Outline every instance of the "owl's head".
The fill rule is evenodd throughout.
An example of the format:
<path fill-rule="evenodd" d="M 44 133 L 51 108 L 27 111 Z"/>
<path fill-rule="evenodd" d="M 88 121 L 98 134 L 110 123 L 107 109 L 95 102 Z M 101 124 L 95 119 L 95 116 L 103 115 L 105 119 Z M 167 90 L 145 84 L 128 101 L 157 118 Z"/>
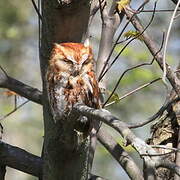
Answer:
<path fill-rule="evenodd" d="M 50 66 L 53 66 L 55 71 L 58 72 L 69 72 L 71 75 L 76 76 L 82 72 L 84 70 L 90 68 L 92 68 L 93 64 L 93 56 L 91 46 L 90 48 L 89 43 L 87 40 L 84 44 L 80 43 L 66 43 L 54 44 L 54 46 L 51 59 L 50 62 Z"/>

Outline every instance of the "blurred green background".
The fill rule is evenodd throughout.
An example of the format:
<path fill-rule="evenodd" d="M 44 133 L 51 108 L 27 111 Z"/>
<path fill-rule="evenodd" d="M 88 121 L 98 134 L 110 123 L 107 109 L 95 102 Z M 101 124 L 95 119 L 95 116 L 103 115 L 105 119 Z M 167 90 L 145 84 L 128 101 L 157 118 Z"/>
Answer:
<path fill-rule="evenodd" d="M 7 72 L 11 76 L 29 85 L 37 88 L 41 90 L 41 82 L 38 52 L 38 19 L 34 9 L 30 1 L 6 0 L 1 0 L 0 5 L 1 9 L 0 14 L 0 64 Z M 41 155 L 41 150 L 43 139 L 43 126 L 42 107 L 34 103 L 30 102 L 2 121 L 2 124 L 4 128 L 3 141 L 22 148 L 37 155 Z M 125 122 L 140 122 L 157 112 L 165 100 L 167 91 L 163 83 L 159 81 L 152 85 L 130 96 L 107 108 L 109 110 Z M 111 92 L 119 76 L 126 69 L 141 62 L 150 62 L 152 57 L 142 42 L 137 40 L 132 42 L 119 58 L 108 73 L 107 86 L 107 92 Z M 121 81 L 116 92 L 119 97 L 145 83 L 163 75 L 156 63 L 151 66 L 148 66 L 129 72 Z M 98 145 L 94 163 L 93 173 L 112 180 L 121 179 L 125 180 L 129 178 L 118 164 L 99 143 Z M 179 62 L 178 55 L 180 41 L 179 34 L 179 29 L 180 25 L 178 18 L 174 23 L 168 47 L 168 61 L 174 69 Z M 162 32 L 167 29 L 172 12 L 167 13 L 156 13 L 154 20 L 148 30 L 159 45 L 161 44 L 162 36 Z M 91 41 L 95 57 L 97 57 L 99 39 L 101 30 L 100 17 L 98 13 L 91 27 Z M 8 97 L 4 94 L 5 89 L 0 89 L 0 118 L 14 109 L 14 96 Z M 32 180 L 37 178 L 7 167 L 6 180 Z M 149 125 L 143 128 L 139 128 L 133 131 L 144 140 L 150 136 Z M 170 1 L 158 0 L 157 9 L 172 9 L 176 6 Z M 148 24 L 152 13 L 142 13 L 138 16 L 142 19 L 144 25 Z M 109 128 L 106 129 L 113 135 L 116 140 L 122 144 L 122 140 L 120 136 Z M 127 150 L 136 160 L 140 165 L 140 162 L 132 148 L 126 147 Z M 124 44 L 119 44 L 114 53 L 113 58 L 120 50 Z M 144 9 L 153 9 L 153 3 L 156 1 L 151 1 Z M 23 97 L 18 97 L 18 105 L 26 101 Z M 118 31 L 119 33 L 126 21 L 125 18 L 122 24 Z M 135 29 L 129 25 L 126 31 Z M 139 4 L 132 4 L 133 8 L 137 8 Z"/>

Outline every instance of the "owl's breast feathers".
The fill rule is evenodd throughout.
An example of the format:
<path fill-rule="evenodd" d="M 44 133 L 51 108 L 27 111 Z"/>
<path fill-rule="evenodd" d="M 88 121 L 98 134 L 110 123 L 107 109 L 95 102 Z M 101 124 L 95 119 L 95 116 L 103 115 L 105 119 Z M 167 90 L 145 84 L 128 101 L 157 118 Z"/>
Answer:
<path fill-rule="evenodd" d="M 65 96 L 69 106 L 73 106 L 76 103 L 82 103 L 88 106 L 95 108 L 99 108 L 99 88 L 97 88 L 97 82 L 95 81 L 93 82 L 94 79 L 91 79 L 87 80 L 87 78 L 84 78 L 80 76 L 76 77 L 78 78 L 70 78 L 67 86 L 65 87 L 64 92 Z"/>

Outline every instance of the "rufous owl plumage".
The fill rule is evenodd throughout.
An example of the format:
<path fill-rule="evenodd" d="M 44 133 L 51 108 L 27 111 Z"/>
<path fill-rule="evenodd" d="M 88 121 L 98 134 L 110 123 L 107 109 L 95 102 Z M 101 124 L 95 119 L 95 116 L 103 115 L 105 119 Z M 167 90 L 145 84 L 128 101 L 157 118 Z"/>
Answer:
<path fill-rule="evenodd" d="M 95 76 L 94 67 L 95 62 L 94 61 L 91 47 L 89 46 L 88 39 L 84 44 L 78 43 L 65 43 L 55 44 L 52 51 L 47 75 L 49 100 L 53 116 L 55 121 L 56 121 L 63 116 L 68 114 L 72 108 L 75 103 L 82 103 L 86 105 L 95 108 L 100 108 L 99 97 L 99 90 L 98 83 Z"/>

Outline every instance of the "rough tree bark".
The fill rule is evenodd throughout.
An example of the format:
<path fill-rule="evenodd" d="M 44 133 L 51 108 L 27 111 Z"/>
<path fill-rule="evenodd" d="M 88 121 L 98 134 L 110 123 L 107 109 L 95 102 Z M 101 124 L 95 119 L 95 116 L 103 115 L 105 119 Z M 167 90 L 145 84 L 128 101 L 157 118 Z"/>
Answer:
<path fill-rule="evenodd" d="M 67 128 L 71 126 L 67 120 L 66 129 L 63 128 L 61 123 L 59 122 L 55 124 L 53 120 L 51 115 L 47 97 L 46 83 L 45 76 L 48 64 L 49 57 L 52 47 L 53 43 L 68 42 L 81 42 L 83 36 L 86 32 L 87 28 L 90 10 L 90 0 L 64 0 L 60 1 L 54 0 L 42 0 L 42 35 L 40 53 L 40 59 L 42 76 L 43 84 L 43 94 L 42 101 L 43 105 L 44 121 L 44 128 L 45 132 L 44 139 L 43 158 L 44 162 L 43 171 L 43 180 L 56 180 L 60 179 L 67 180 L 84 180 L 88 178 L 88 158 L 89 142 L 88 138 L 80 148 L 74 147 L 73 142 L 74 134 Z M 65 136 L 68 141 L 63 141 Z"/>
<path fill-rule="evenodd" d="M 5 179 L 6 167 L 4 165 L 0 165 L 0 180 L 4 180 Z"/>
<path fill-rule="evenodd" d="M 179 136 L 180 120 L 180 102 L 177 102 L 171 105 L 161 117 L 151 128 L 152 135 L 151 139 L 148 140 L 150 145 L 163 145 L 168 149 L 157 148 L 157 151 L 163 154 L 168 154 L 164 156 L 164 158 L 177 163 L 175 164 L 179 165 L 179 156 L 177 156 L 178 152 L 168 153 L 173 151 L 172 150 L 168 148 L 179 148 L 179 144 L 180 138 L 179 140 L 180 134 Z M 163 168 L 159 168 L 156 172 L 157 178 L 160 179 L 168 180 L 173 179 L 179 179 L 179 176 L 176 176 L 173 172 L 168 169 Z M 176 99 L 177 95 L 174 90 L 172 90 L 167 99 L 170 100 Z M 178 74 L 178 78 L 180 79 L 180 74 Z"/>

